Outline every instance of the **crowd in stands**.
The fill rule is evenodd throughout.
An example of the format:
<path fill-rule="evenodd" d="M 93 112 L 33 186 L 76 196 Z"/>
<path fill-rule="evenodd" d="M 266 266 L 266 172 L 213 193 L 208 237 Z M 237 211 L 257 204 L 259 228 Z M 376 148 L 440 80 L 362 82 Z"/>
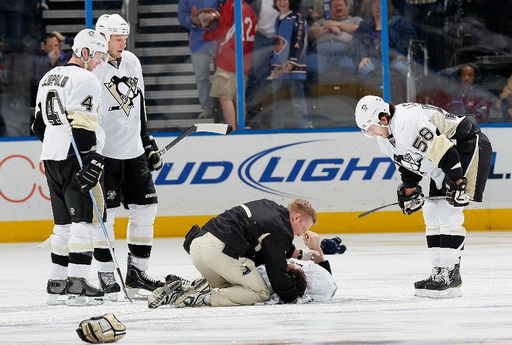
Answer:
<path fill-rule="evenodd" d="M 252 11 L 245 10 L 242 17 L 252 16 L 257 22 L 255 34 L 244 37 L 246 126 L 250 128 L 315 128 L 314 115 L 324 115 L 318 105 L 339 99 L 349 102 L 336 104 L 327 116 L 326 126 L 351 126 L 353 107 L 357 99 L 368 93 L 382 94 L 381 0 L 246 0 Z M 478 55 L 512 56 L 512 45 L 508 26 L 499 32 L 487 20 L 489 14 L 479 16 L 484 5 L 475 9 L 462 0 L 387 0 L 389 63 L 391 82 L 391 102 L 417 101 L 440 106 L 456 114 L 473 114 L 479 122 L 512 121 L 512 76 L 512 68 L 494 68 L 492 76 L 479 64 Z M 30 112 L 33 106 L 34 90 L 41 76 L 50 69 L 69 60 L 70 50 L 62 50 L 62 44 L 69 45 L 68 39 L 56 32 L 46 33 L 39 25 L 29 37 L 40 37 L 40 47 L 28 40 L 21 21 L 26 18 L 22 0 L 0 0 L 0 136 L 29 135 L 29 127 L 8 131 L 9 112 Z M 180 25 L 190 32 L 189 43 L 201 110 L 197 118 L 213 118 L 214 109 L 220 108 L 225 117 L 219 120 L 233 124 L 236 118 L 236 79 L 228 73 L 216 72 L 215 77 L 209 68 L 209 64 L 232 60 L 222 58 L 231 44 L 222 49 L 223 40 L 216 33 L 217 27 L 201 28 L 193 19 L 192 12 L 211 7 L 226 15 L 225 7 L 233 2 L 218 0 L 179 0 L 178 17 Z M 46 1 L 25 0 L 25 9 L 35 7 L 40 13 L 48 8 Z M 26 79 L 29 71 L 30 86 L 20 93 L 14 89 L 17 85 L 14 79 Z M 422 51 L 420 55 L 411 50 L 412 44 L 419 42 Z M 233 35 L 229 27 L 223 27 L 222 35 Z M 341 121 L 343 109 L 351 121 Z M 28 99 L 26 106 L 20 106 L 23 97 Z M 41 17 L 35 16 L 32 21 L 41 22 Z M 212 92 L 212 80 L 218 81 Z M 13 54 L 18 54 L 16 59 L 9 58 Z"/>

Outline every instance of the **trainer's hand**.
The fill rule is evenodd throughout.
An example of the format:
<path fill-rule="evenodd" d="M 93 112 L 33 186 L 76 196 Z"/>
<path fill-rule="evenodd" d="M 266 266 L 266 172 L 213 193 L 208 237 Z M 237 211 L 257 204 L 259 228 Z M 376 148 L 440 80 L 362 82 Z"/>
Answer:
<path fill-rule="evenodd" d="M 304 253 L 302 259 L 302 260 L 307 261 L 312 260 L 310 261 L 315 261 L 316 258 L 320 257 L 321 254 L 317 251 L 315 250 L 310 250 L 305 252 Z"/>
<path fill-rule="evenodd" d="M 420 210 L 424 204 L 422 189 L 420 185 L 414 188 L 404 188 L 402 183 L 400 184 L 397 191 L 398 202 L 401 209 L 404 214 L 410 215 L 415 212 Z"/>
<path fill-rule="evenodd" d="M 101 177 L 104 167 L 104 157 L 94 151 L 90 151 L 83 159 L 83 165 L 81 170 L 77 172 L 75 176 L 80 187 L 82 192 L 87 192 L 93 188 L 97 184 Z"/>

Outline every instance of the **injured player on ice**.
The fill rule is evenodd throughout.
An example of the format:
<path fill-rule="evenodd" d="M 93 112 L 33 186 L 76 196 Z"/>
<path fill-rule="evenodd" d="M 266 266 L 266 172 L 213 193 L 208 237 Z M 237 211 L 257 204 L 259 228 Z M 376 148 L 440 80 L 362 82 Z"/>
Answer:
<path fill-rule="evenodd" d="M 298 289 L 299 296 L 294 302 L 300 304 L 314 302 L 325 302 L 330 301 L 337 291 L 337 286 L 332 275 L 329 261 L 324 258 L 324 254 L 320 245 L 320 236 L 316 233 L 308 230 L 303 236 L 304 243 L 309 249 L 308 253 L 302 255 L 301 259 L 288 259 L 286 271 Z M 159 288 L 152 293 L 148 299 L 148 305 L 151 309 L 163 305 L 169 305 L 174 307 L 197 306 L 211 306 L 210 300 L 211 294 L 215 292 L 208 284 L 204 277 L 191 281 L 173 274 L 169 274 L 166 278 L 166 287 Z M 273 290 L 265 265 L 258 265 L 257 269 L 264 281 L 270 293 L 270 297 L 267 301 L 253 303 L 257 305 L 263 305 L 284 304 L 283 300 Z M 161 298 L 162 291 L 169 290 L 165 298 Z M 179 298 L 185 294 L 188 294 L 188 299 Z M 201 296 L 201 302 L 198 304 L 199 299 L 194 296 Z"/>

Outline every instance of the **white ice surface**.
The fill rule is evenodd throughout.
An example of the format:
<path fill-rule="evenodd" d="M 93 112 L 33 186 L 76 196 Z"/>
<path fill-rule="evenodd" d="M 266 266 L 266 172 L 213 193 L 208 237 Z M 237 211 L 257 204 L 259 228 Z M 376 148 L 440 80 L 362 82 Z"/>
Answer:
<path fill-rule="evenodd" d="M 50 249 L 38 249 L 37 243 L 0 244 L 1 279 L 0 284 L 0 344 L 84 344 L 74 331 L 82 319 L 113 312 L 127 327 L 127 334 L 118 344 L 406 344 L 512 344 L 512 232 L 470 232 L 467 237 L 466 248 L 461 265 L 463 284 L 463 297 L 444 301 L 413 297 L 413 282 L 429 275 L 431 269 L 423 233 L 389 234 L 339 234 L 348 249 L 343 255 L 328 255 L 339 289 L 332 302 L 301 305 L 256 306 L 217 308 L 208 307 L 175 309 L 168 306 L 149 310 L 144 301 L 126 302 L 107 302 L 103 305 L 90 307 L 47 306 L 45 289 L 49 269 Z M 182 239 L 155 239 L 149 274 L 162 280 L 169 272 L 193 279 L 198 275 L 181 245 Z M 123 239 L 115 242 L 121 271 L 125 272 L 126 245 Z M 97 283 L 93 264 L 90 281 Z M 304 247 L 299 238 L 296 246 Z M 326 238 L 336 235 L 321 235 Z"/>

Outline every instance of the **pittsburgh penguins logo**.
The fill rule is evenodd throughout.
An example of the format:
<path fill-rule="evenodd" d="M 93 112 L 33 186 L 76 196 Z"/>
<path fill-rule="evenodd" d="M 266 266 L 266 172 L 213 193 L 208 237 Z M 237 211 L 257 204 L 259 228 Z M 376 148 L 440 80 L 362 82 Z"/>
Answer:
<path fill-rule="evenodd" d="M 113 76 L 110 82 L 104 84 L 119 105 L 110 107 L 108 110 L 113 111 L 122 109 L 128 117 L 131 110 L 134 106 L 133 101 L 139 94 L 141 91 L 137 86 L 138 78 L 134 77 L 130 77 L 122 76 L 124 77 Z"/>
<path fill-rule="evenodd" d="M 409 170 L 422 175 L 425 174 L 420 171 L 420 170 L 422 158 L 419 158 L 416 162 L 410 153 L 406 153 L 405 155 L 394 155 L 394 159 L 395 163 Z"/>

